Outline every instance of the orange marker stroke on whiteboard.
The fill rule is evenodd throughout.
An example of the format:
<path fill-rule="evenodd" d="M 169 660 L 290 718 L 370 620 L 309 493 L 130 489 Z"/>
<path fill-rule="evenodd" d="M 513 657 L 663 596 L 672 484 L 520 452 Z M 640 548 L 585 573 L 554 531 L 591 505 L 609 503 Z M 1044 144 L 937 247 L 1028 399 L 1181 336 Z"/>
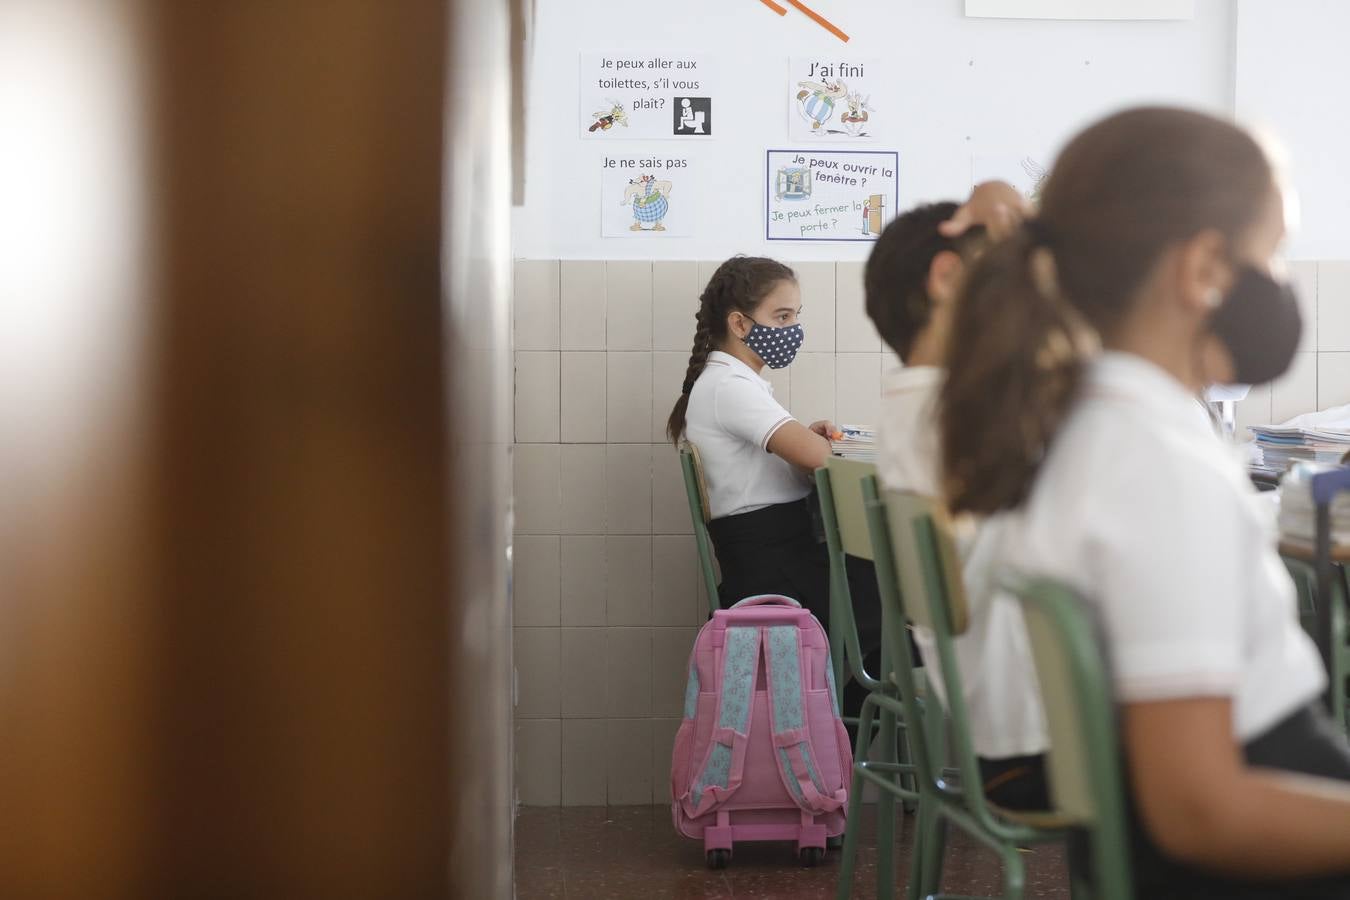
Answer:
<path fill-rule="evenodd" d="M 787 12 L 786 8 L 770 0 L 760 0 L 760 2 L 781 16 L 785 16 Z"/>
<path fill-rule="evenodd" d="M 799 0 L 785 0 L 787 2 L 821 26 L 844 42 L 848 42 L 850 38 L 848 35 L 828 20 L 808 7 Z"/>

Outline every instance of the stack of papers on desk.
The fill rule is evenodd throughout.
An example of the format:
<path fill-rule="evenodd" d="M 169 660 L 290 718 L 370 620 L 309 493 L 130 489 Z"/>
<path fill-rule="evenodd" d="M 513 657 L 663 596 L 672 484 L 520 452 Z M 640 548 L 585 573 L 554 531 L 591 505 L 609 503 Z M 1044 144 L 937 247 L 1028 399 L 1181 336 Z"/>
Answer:
<path fill-rule="evenodd" d="M 1311 492 L 1310 480 L 1312 475 L 1337 468 L 1333 465 L 1310 463 L 1297 463 L 1281 481 L 1278 522 L 1281 538 L 1302 543 L 1314 543 L 1316 538 L 1316 513 Z M 1350 493 L 1343 493 L 1336 496 L 1330 505 L 1331 544 L 1336 545 L 1350 545 Z"/>
<path fill-rule="evenodd" d="M 1250 430 L 1255 437 L 1256 452 L 1251 466 L 1259 471 L 1281 474 L 1293 463 L 1303 461 L 1317 463 L 1338 464 L 1350 449 L 1350 429 L 1317 428 L 1294 425 L 1278 426 L 1251 426 Z"/>
<path fill-rule="evenodd" d="M 875 430 L 858 426 L 843 425 L 838 427 L 841 437 L 837 436 L 832 443 L 832 451 L 834 456 L 846 459 L 868 462 L 875 462 L 876 457 L 875 440 Z"/>

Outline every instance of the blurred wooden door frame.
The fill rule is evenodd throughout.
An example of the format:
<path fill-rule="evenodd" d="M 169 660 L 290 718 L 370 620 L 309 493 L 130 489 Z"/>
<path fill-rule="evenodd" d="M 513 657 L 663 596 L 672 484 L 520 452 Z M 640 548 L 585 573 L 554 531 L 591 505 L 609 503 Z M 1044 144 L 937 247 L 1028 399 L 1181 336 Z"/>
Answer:
<path fill-rule="evenodd" d="M 143 67 L 149 186 L 142 226 L 150 252 L 117 283 L 75 254 L 64 309 L 116 294 L 132 326 L 99 332 L 72 407 L 51 410 L 52 395 L 33 390 L 0 424 L 74 420 L 57 452 L 25 431 L 0 436 L 0 508 L 0 897 L 510 897 L 510 626 L 507 590 L 510 126 L 465 128 L 444 122 L 453 87 L 475 79 L 489 87 L 453 96 L 459 115 L 478 123 L 511 101 L 510 6 L 504 3 L 275 0 L 207 5 L 170 0 L 15 0 L 16 4 L 93 10 L 136 41 Z M 0 368 L 28 384 L 65 383 L 70 357 L 51 351 Z M 49 350 L 83 346 L 55 333 Z"/>

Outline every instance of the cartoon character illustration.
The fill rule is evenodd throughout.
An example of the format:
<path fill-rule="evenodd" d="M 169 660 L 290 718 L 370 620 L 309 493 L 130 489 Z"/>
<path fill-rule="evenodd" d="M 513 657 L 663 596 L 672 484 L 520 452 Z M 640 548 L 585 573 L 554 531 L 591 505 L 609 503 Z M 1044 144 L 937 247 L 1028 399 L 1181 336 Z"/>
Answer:
<path fill-rule="evenodd" d="M 630 231 L 665 231 L 662 221 L 667 214 L 669 206 L 668 199 L 672 186 L 670 181 L 658 181 L 655 176 L 650 174 L 631 179 L 619 205 L 631 205 L 635 221 L 630 227 Z M 653 223 L 651 228 L 644 227 L 644 223 Z"/>
<path fill-rule="evenodd" d="M 883 228 L 886 206 L 886 199 L 884 194 L 872 194 L 867 197 L 862 206 L 863 219 L 862 234 L 866 236 L 879 235 Z"/>
<path fill-rule="evenodd" d="M 1020 164 L 1023 170 L 1031 180 L 1032 186 L 1026 193 L 1029 200 L 1034 204 L 1038 204 L 1045 181 L 1049 174 L 1047 170 L 1032 158 L 1028 156 L 1023 159 Z"/>
<path fill-rule="evenodd" d="M 606 99 L 611 108 L 606 112 L 602 110 L 591 114 L 597 120 L 589 127 L 588 132 L 608 131 L 616 124 L 628 127 L 628 120 L 626 112 L 622 104 L 612 99 Z"/>
<path fill-rule="evenodd" d="M 839 120 L 849 134 L 855 137 L 865 135 L 865 127 L 870 117 L 869 113 L 874 109 L 870 106 L 870 97 L 863 97 L 857 91 L 847 93 L 846 99 L 847 109 L 841 113 Z"/>
<path fill-rule="evenodd" d="M 810 198 L 812 191 L 811 169 L 804 167 L 780 167 L 776 173 L 775 182 L 775 195 L 777 200 L 802 200 Z"/>
<path fill-rule="evenodd" d="M 825 79 L 823 83 L 806 80 L 797 83 L 802 90 L 797 93 L 798 111 L 810 122 L 813 131 L 819 131 L 833 114 L 836 102 L 846 97 L 849 91 L 841 79 Z"/>

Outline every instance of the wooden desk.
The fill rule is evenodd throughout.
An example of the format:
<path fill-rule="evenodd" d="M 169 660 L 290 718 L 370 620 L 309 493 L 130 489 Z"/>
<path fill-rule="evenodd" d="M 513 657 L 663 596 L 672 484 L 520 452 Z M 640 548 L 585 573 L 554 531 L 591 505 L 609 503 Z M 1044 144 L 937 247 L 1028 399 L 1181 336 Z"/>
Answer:
<path fill-rule="evenodd" d="M 1281 555 L 1315 565 L 1317 560 L 1317 552 L 1315 543 L 1311 541 L 1302 541 L 1290 539 L 1281 539 L 1279 543 L 1279 551 Z M 1329 559 L 1332 564 L 1343 564 L 1350 563 L 1350 544 L 1331 545 Z"/>

